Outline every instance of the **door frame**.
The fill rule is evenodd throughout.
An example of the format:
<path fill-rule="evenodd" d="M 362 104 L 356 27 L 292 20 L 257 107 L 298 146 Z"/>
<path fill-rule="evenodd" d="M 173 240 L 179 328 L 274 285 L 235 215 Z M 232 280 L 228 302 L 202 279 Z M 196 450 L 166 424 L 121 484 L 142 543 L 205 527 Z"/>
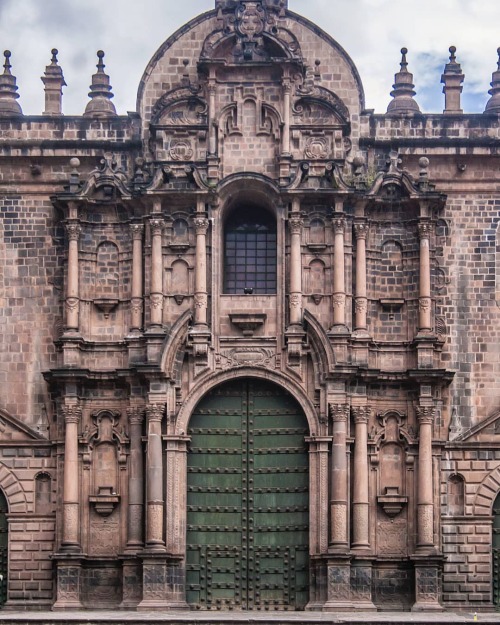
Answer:
<path fill-rule="evenodd" d="M 318 415 L 311 401 L 301 386 L 281 373 L 264 369 L 248 367 L 242 367 L 235 370 L 230 370 L 207 375 L 188 395 L 180 409 L 175 424 L 175 433 L 166 437 L 166 465 L 167 469 L 166 492 L 166 550 L 185 564 L 187 545 L 186 529 L 187 523 L 187 449 L 189 438 L 186 434 L 190 418 L 199 402 L 214 388 L 226 382 L 240 378 L 252 378 L 273 383 L 289 393 L 297 402 L 302 409 L 308 424 L 310 435 L 306 440 L 309 445 L 309 544 L 310 566 L 315 556 L 326 553 L 328 549 L 328 483 L 328 459 L 331 437 L 317 436 L 321 429 Z M 314 588 L 310 587 L 310 596 L 314 597 Z"/>

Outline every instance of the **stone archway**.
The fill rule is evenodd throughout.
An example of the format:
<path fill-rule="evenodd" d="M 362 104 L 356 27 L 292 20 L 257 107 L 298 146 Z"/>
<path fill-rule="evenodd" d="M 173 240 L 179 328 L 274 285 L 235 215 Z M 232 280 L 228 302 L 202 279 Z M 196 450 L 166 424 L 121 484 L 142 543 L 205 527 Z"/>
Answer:
<path fill-rule="evenodd" d="M 194 608 L 251 610 L 256 609 L 303 609 L 308 601 L 309 505 L 309 462 L 306 440 L 308 425 L 303 411 L 297 401 L 285 390 L 272 383 L 254 378 L 239 378 L 215 387 L 197 404 L 189 423 L 188 434 L 191 440 L 188 450 L 187 484 L 187 600 Z"/>

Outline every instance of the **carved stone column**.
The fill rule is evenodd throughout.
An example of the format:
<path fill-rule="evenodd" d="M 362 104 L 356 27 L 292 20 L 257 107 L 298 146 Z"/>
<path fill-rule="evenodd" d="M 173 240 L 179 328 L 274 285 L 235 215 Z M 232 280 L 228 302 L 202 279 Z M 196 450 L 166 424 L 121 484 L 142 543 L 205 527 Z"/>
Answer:
<path fill-rule="evenodd" d="M 144 418 L 144 412 L 142 408 L 134 407 L 128 410 L 130 438 L 129 472 L 128 471 L 129 481 L 128 512 L 127 523 L 127 552 L 135 553 L 143 547 L 144 497 L 144 481 L 142 435 L 142 430 Z"/>
<path fill-rule="evenodd" d="M 217 152 L 217 146 L 215 120 L 216 113 L 215 109 L 216 89 L 216 83 L 214 78 L 210 78 L 208 82 L 208 93 L 209 97 L 208 116 L 209 138 L 209 155 L 214 156 Z"/>
<path fill-rule="evenodd" d="M 169 580 L 167 596 L 168 605 L 170 609 L 183 610 L 189 609 L 186 599 L 185 577 L 186 527 L 187 494 L 186 490 L 187 476 L 187 445 L 190 439 L 186 436 L 166 436 L 166 494 L 165 498 L 166 504 L 166 548 L 169 556 L 168 567 L 168 576 Z"/>
<path fill-rule="evenodd" d="M 303 222 L 298 213 L 293 212 L 289 220 L 290 236 L 291 237 L 290 248 L 290 325 L 300 325 L 302 320 L 302 277 L 301 254 L 301 238 Z"/>
<path fill-rule="evenodd" d="M 346 404 L 330 404 L 329 409 L 333 424 L 332 460 L 330 514 L 331 520 L 330 546 L 329 550 L 344 552 L 348 550 L 348 517 L 347 512 L 348 498 L 346 440 L 347 434 L 347 421 L 350 407 Z"/>
<path fill-rule="evenodd" d="M 164 224 L 163 219 L 155 218 L 150 221 L 151 229 L 152 248 L 151 255 L 151 283 L 150 304 L 151 308 L 150 313 L 152 327 L 161 328 L 163 321 L 163 268 L 162 245 L 162 239 Z"/>
<path fill-rule="evenodd" d="M 147 457 L 146 461 L 147 483 L 147 514 L 146 537 L 146 550 L 150 552 L 165 552 L 165 544 L 163 538 L 163 463 L 162 440 L 162 421 L 165 411 L 165 404 L 150 404 L 146 409 L 147 421 Z"/>
<path fill-rule="evenodd" d="M 283 80 L 283 114 L 282 147 L 282 154 L 286 156 L 290 154 L 290 102 L 292 85 L 288 78 Z"/>
<path fill-rule="evenodd" d="M 334 308 L 333 321 L 334 326 L 345 327 L 345 308 L 346 304 L 345 281 L 344 241 L 346 222 L 345 218 L 341 215 L 336 215 L 333 220 L 334 236 L 334 265 L 333 288 L 333 304 Z"/>
<path fill-rule="evenodd" d="M 78 222 L 74 221 L 70 221 L 66 223 L 66 230 L 69 242 L 68 245 L 68 261 L 67 282 L 65 307 L 66 313 L 66 330 L 75 333 L 79 331 L 79 268 L 78 247 L 81 228 Z"/>
<path fill-rule="evenodd" d="M 209 221 L 206 217 L 200 216 L 196 216 L 194 222 L 196 233 L 196 260 L 195 283 L 195 294 L 194 298 L 195 304 L 194 321 L 195 325 L 207 326 L 207 307 L 208 303 L 207 282 L 207 268 L 206 237 L 209 226 Z"/>
<path fill-rule="evenodd" d="M 134 223 L 130 225 L 133 244 L 132 261 L 132 277 L 131 310 L 131 317 L 130 328 L 131 332 L 140 332 L 143 322 L 143 247 L 142 240 L 144 228 L 143 224 Z"/>
<path fill-rule="evenodd" d="M 81 408 L 76 404 L 63 406 L 61 409 L 65 422 L 64 474 L 63 491 L 63 529 L 61 549 L 61 553 L 77 553 L 81 552 L 80 539 L 80 516 L 79 483 L 78 440 L 78 427 L 81 417 Z"/>
<path fill-rule="evenodd" d="M 353 414 L 355 426 L 354 467 L 353 482 L 353 503 L 352 507 L 353 519 L 353 527 L 352 548 L 358 550 L 370 550 L 369 529 L 369 503 L 368 480 L 369 476 L 368 459 L 368 434 L 367 430 L 370 411 L 369 406 L 353 406 L 351 409 Z"/>
<path fill-rule="evenodd" d="M 135 609 L 142 598 L 142 569 L 140 561 L 136 556 L 143 547 L 144 503 L 144 481 L 142 435 L 142 429 L 144 418 L 144 409 L 137 407 L 127 409 L 130 437 L 130 446 L 128 480 L 129 487 L 127 518 L 127 544 L 122 564 L 123 572 L 123 597 L 120 607 L 124 609 Z"/>
<path fill-rule="evenodd" d="M 425 551 L 434 552 L 434 508 L 433 483 L 432 438 L 432 429 L 434 418 L 435 409 L 431 406 L 417 406 L 416 410 L 419 423 L 419 447 L 418 470 L 417 533 L 417 552 Z"/>
<path fill-rule="evenodd" d="M 431 311 L 431 284 L 430 261 L 430 248 L 429 244 L 431 232 L 431 223 L 423 221 L 418 224 L 418 229 L 420 241 L 420 263 L 419 286 L 419 333 L 428 334 L 432 332 Z"/>
<path fill-rule="evenodd" d="M 354 224 L 354 232 L 356 240 L 356 283 L 355 306 L 355 331 L 367 331 L 367 299 L 366 256 L 366 242 L 369 230 L 368 223 L 359 221 Z"/>

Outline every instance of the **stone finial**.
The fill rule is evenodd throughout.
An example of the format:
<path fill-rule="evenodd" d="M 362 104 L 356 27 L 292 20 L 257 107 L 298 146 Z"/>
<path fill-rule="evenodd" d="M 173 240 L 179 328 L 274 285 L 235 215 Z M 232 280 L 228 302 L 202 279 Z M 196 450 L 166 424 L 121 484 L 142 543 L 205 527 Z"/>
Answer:
<path fill-rule="evenodd" d="M 45 115 L 62 115 L 62 89 L 66 84 L 64 78 L 62 69 L 58 64 L 57 56 L 58 50 L 54 48 L 51 52 L 52 53 L 52 57 L 50 65 L 46 66 L 45 72 L 41 79 L 45 87 L 45 109 L 43 113 Z"/>
<path fill-rule="evenodd" d="M 116 110 L 114 104 L 110 101 L 113 96 L 111 92 L 110 80 L 108 75 L 104 71 L 105 66 L 103 62 L 104 52 L 100 50 L 97 53 L 98 60 L 97 71 L 92 77 L 92 83 L 90 87 L 89 97 L 92 99 L 87 105 L 84 114 L 85 117 L 91 117 L 100 118 L 116 116 Z"/>
<path fill-rule="evenodd" d="M 407 48 L 401 48 L 402 59 L 400 64 L 401 68 L 395 76 L 395 82 L 393 86 L 393 90 L 390 95 L 394 98 L 389 104 L 387 110 L 387 115 L 398 116 L 411 116 L 420 112 L 419 106 L 413 98 L 415 94 L 413 80 L 413 76 L 407 69 L 408 64 L 406 58 Z"/>
<path fill-rule="evenodd" d="M 284 11 L 288 8 L 288 0 L 262 0 L 262 3 L 265 8 L 277 11 L 282 15 L 284 15 Z M 215 9 L 229 10 L 233 10 L 237 8 L 244 0 L 215 0 Z"/>
<path fill-rule="evenodd" d="M 500 113 L 500 48 L 497 49 L 498 56 L 497 69 L 492 75 L 491 89 L 487 92 L 492 96 L 488 101 L 485 108 L 485 113 Z"/>
<path fill-rule="evenodd" d="M 462 72 L 460 64 L 456 60 L 456 47 L 451 45 L 449 49 L 450 55 L 449 62 L 445 65 L 444 72 L 441 77 L 441 81 L 444 85 L 443 92 L 445 95 L 445 105 L 444 114 L 462 114 L 463 112 L 460 106 L 460 98 L 463 88 L 461 84 L 464 80 L 465 76 Z"/>
<path fill-rule="evenodd" d="M 10 62 L 11 52 L 7 49 L 4 53 L 5 60 L 4 65 L 4 71 L 2 75 L 0 75 L 0 117 L 18 116 L 23 114 L 19 104 L 16 100 L 20 97 L 17 92 L 18 88 L 16 82 L 16 77 L 11 74 L 11 66 Z"/>

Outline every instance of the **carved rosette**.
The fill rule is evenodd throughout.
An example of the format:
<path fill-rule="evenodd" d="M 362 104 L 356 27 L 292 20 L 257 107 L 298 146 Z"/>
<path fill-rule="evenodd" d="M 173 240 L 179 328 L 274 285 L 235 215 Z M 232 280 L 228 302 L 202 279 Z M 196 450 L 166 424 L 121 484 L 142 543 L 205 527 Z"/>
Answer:
<path fill-rule="evenodd" d="M 337 293 L 333 295 L 333 306 L 336 308 L 341 308 L 345 306 L 346 298 L 345 294 L 343 293 Z"/>
<path fill-rule="evenodd" d="M 330 416 L 333 422 L 347 422 L 349 414 L 350 408 L 348 404 L 341 404 L 329 403 L 329 410 Z"/>
<path fill-rule="evenodd" d="M 354 232 L 356 240 L 363 239 L 361 240 L 366 240 L 369 232 L 369 224 L 365 222 L 358 222 L 354 224 Z"/>
<path fill-rule="evenodd" d="M 67 222 L 65 225 L 66 231 L 69 241 L 78 241 L 82 230 L 80 224 L 76 222 Z"/>
<path fill-rule="evenodd" d="M 290 296 L 290 306 L 295 309 L 297 309 L 301 307 L 301 302 L 302 298 L 300 293 L 292 293 Z"/>
<path fill-rule="evenodd" d="M 346 221 L 344 217 L 335 217 L 332 221 L 333 226 L 335 234 L 343 234 L 345 233 L 346 225 Z"/>
<path fill-rule="evenodd" d="M 436 411 L 435 407 L 431 406 L 417 406 L 416 409 L 417 418 L 420 425 L 425 424 L 432 424 L 434 421 Z"/>
<path fill-rule="evenodd" d="M 156 310 L 157 310 L 162 307 L 163 301 L 163 296 L 162 294 L 154 293 L 156 294 L 151 294 L 150 299 L 152 308 Z"/>
<path fill-rule="evenodd" d="M 194 304 L 195 308 L 199 309 L 203 309 L 207 308 L 208 302 L 208 297 L 206 293 L 196 293 L 194 296 Z"/>
<path fill-rule="evenodd" d="M 420 239 L 429 239 L 431 235 L 432 231 L 432 227 L 431 223 L 427 222 L 420 222 L 418 225 L 418 234 Z"/>
<path fill-rule="evenodd" d="M 68 297 L 65 301 L 65 307 L 67 312 L 69 313 L 73 313 L 77 311 L 79 303 L 79 299 L 75 297 Z"/>
<path fill-rule="evenodd" d="M 78 424 L 80 422 L 82 414 L 82 408 L 78 405 L 65 405 L 60 408 L 63 417 L 66 423 L 74 423 Z"/>
<path fill-rule="evenodd" d="M 431 298 L 427 297 L 421 297 L 419 300 L 419 310 L 422 312 L 429 312 L 431 307 Z"/>
<path fill-rule="evenodd" d="M 130 231 L 132 239 L 133 240 L 142 240 L 142 239 L 144 228 L 143 224 L 131 224 L 130 227 Z"/>
<path fill-rule="evenodd" d="M 362 423 L 367 424 L 371 413 L 371 408 L 368 406 L 351 406 L 351 410 L 353 417 L 355 423 Z"/>
<path fill-rule="evenodd" d="M 161 422 L 165 413 L 166 407 L 164 403 L 157 403 L 153 404 L 149 404 L 146 408 L 146 414 L 148 421 L 152 421 Z"/>
<path fill-rule="evenodd" d="M 195 229 L 197 235 L 206 235 L 209 227 L 209 220 L 206 218 L 200 217 L 198 217 L 194 219 L 194 223 Z"/>
<path fill-rule="evenodd" d="M 136 314 L 138 314 L 142 313 L 142 298 L 132 298 L 131 303 L 131 311 Z"/>
<path fill-rule="evenodd" d="M 357 297 L 355 300 L 355 312 L 358 313 L 366 313 L 367 311 L 367 298 L 365 297 Z"/>
<path fill-rule="evenodd" d="M 289 219 L 289 223 L 290 233 L 296 235 L 300 235 L 302 231 L 303 226 L 303 222 L 304 223 L 302 219 L 298 217 L 292 217 Z"/>

